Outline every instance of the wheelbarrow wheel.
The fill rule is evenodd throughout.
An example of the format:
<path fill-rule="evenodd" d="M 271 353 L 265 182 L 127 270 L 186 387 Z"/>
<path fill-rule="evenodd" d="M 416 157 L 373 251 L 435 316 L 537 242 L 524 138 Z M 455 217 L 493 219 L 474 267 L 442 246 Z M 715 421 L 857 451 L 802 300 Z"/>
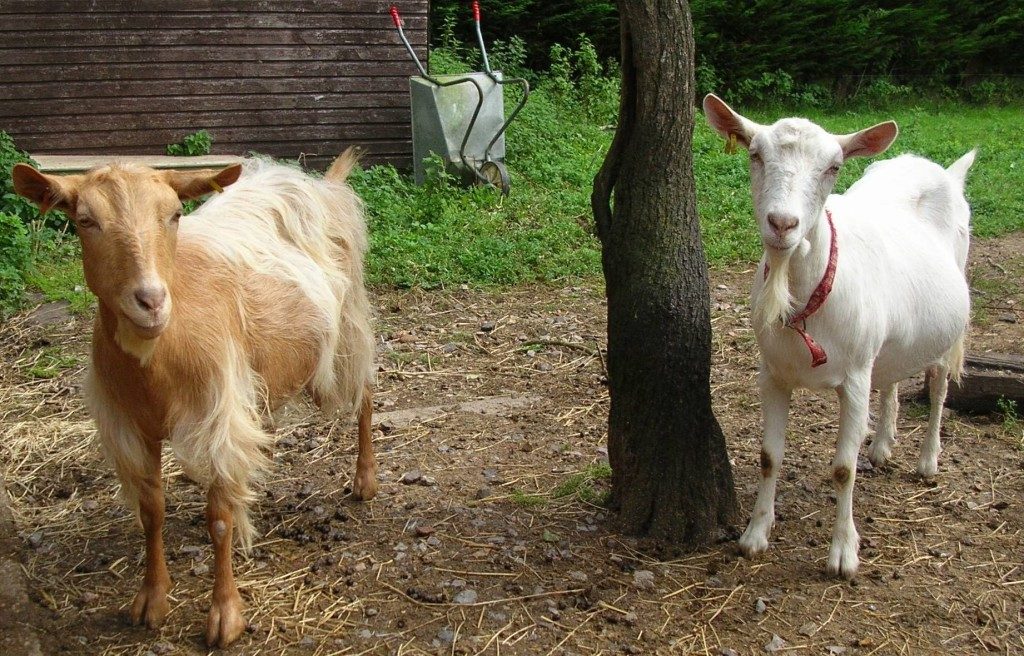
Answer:
<path fill-rule="evenodd" d="M 498 161 L 486 161 L 481 166 L 479 170 L 480 175 L 487 184 L 499 190 L 502 195 L 508 195 L 510 191 L 510 179 L 507 169 L 503 163 Z"/>

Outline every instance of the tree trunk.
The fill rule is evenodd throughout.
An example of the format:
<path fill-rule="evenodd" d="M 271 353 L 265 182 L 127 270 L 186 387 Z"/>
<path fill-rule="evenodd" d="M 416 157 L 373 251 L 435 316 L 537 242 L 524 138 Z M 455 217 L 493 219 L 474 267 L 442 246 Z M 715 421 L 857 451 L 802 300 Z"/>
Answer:
<path fill-rule="evenodd" d="M 595 180 L 592 203 L 601 244 L 608 302 L 608 368 L 610 385 L 609 456 L 613 472 L 612 503 L 620 510 L 621 530 L 689 547 L 709 543 L 735 516 L 736 500 L 724 437 L 711 408 L 710 380 L 711 330 L 707 267 L 702 246 L 695 199 L 691 146 L 694 113 L 693 36 L 688 4 L 682 0 L 619 0 L 623 75 L 619 126 L 603 167 Z"/>

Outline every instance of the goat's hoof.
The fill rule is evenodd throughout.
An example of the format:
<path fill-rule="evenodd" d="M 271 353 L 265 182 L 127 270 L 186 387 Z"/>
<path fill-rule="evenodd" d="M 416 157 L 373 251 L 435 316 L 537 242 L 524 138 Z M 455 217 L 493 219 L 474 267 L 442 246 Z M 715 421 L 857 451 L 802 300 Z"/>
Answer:
<path fill-rule="evenodd" d="M 768 547 L 768 541 L 767 537 L 764 533 L 752 531 L 748 528 L 740 538 L 738 542 L 740 550 L 745 557 L 752 558 L 757 555 L 766 551 Z"/>
<path fill-rule="evenodd" d="M 837 548 L 833 547 L 830 551 L 827 566 L 827 571 L 831 576 L 838 577 L 848 580 L 852 580 L 856 574 L 859 565 L 859 561 L 856 550 Z"/>
<path fill-rule="evenodd" d="M 352 488 L 352 495 L 356 500 L 367 501 L 375 497 L 378 490 L 378 485 L 376 477 L 376 471 L 372 470 L 367 472 L 357 472 Z"/>
<path fill-rule="evenodd" d="M 150 629 L 157 629 L 162 625 L 170 609 L 166 596 L 166 588 L 158 585 L 144 585 L 135 598 L 129 613 L 132 624 L 137 626 L 143 624 Z"/>
<path fill-rule="evenodd" d="M 917 473 L 922 477 L 926 479 L 931 479 L 938 475 L 938 465 L 937 461 L 929 461 L 923 460 L 919 462 L 917 469 Z"/>
<path fill-rule="evenodd" d="M 887 445 L 883 446 L 872 441 L 872 444 L 868 447 L 867 454 L 868 459 L 873 467 L 881 467 L 887 463 L 891 455 L 891 448 Z"/>
<path fill-rule="evenodd" d="M 206 643 L 208 647 L 226 648 L 238 639 L 246 629 L 246 622 L 241 613 L 242 605 L 241 598 L 236 592 L 234 596 L 219 602 L 215 600 L 209 613 L 206 635 Z"/>

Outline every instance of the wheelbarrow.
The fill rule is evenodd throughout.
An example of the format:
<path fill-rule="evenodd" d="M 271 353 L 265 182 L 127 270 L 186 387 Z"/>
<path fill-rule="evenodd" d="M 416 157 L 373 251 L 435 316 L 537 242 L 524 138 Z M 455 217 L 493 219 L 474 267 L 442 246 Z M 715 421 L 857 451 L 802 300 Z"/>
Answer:
<path fill-rule="evenodd" d="M 414 168 L 414 178 L 417 184 L 423 184 L 426 172 L 425 160 L 432 154 L 440 155 L 449 169 L 477 184 L 492 187 L 507 195 L 510 190 L 510 178 L 504 162 L 506 130 L 525 105 L 529 95 L 529 84 L 525 79 L 504 77 L 500 71 L 491 70 L 481 30 L 479 1 L 473 0 L 472 7 L 475 29 L 482 56 L 484 71 L 465 74 L 431 76 L 419 59 L 404 33 L 403 24 L 396 5 L 391 6 L 390 12 L 401 39 L 421 75 L 410 77 Z M 508 118 L 504 117 L 503 87 L 514 84 L 522 89 L 522 96 Z"/>

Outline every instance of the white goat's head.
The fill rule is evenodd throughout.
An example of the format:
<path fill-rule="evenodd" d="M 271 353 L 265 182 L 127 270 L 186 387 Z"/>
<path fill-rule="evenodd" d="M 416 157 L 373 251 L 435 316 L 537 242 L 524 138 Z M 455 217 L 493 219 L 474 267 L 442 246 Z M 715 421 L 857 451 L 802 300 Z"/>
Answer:
<path fill-rule="evenodd" d="M 799 118 L 784 118 L 769 126 L 754 123 L 736 112 L 715 95 L 709 94 L 704 99 L 703 106 L 708 123 L 723 137 L 748 149 L 754 210 L 763 243 L 769 253 L 789 253 L 802 242 L 807 233 L 821 215 L 825 200 L 834 187 L 837 175 L 844 161 L 851 157 L 876 155 L 886 150 L 896 138 L 899 129 L 891 120 L 849 135 L 833 135 L 808 120 Z"/>

